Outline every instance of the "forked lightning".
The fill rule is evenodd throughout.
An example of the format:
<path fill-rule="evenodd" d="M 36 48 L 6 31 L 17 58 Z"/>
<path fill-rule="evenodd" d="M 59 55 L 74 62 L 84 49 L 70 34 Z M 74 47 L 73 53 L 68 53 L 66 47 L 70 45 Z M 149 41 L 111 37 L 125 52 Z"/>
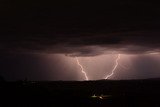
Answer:
<path fill-rule="evenodd" d="M 81 71 L 84 75 L 85 76 L 85 80 L 88 80 L 88 77 L 85 71 L 84 70 L 83 66 L 81 65 L 77 57 L 76 58 L 77 64 L 80 66 L 81 70 Z"/>
<path fill-rule="evenodd" d="M 114 75 L 114 73 L 117 68 L 119 64 L 118 62 L 120 58 L 120 54 L 118 54 L 116 60 L 115 61 L 115 65 L 110 74 L 109 74 L 104 78 L 107 79 Z M 79 65 L 82 73 L 84 74 L 85 80 L 89 80 L 89 79 L 86 72 L 85 72 L 83 67 L 80 63 L 77 57 L 76 58 L 77 64 Z"/>
<path fill-rule="evenodd" d="M 115 71 L 119 64 L 118 61 L 120 58 L 120 54 L 118 54 L 115 62 L 116 62 L 114 68 L 112 69 L 111 74 L 108 75 L 104 78 L 106 79 L 110 78 L 113 74 L 114 76 L 114 71 Z"/>

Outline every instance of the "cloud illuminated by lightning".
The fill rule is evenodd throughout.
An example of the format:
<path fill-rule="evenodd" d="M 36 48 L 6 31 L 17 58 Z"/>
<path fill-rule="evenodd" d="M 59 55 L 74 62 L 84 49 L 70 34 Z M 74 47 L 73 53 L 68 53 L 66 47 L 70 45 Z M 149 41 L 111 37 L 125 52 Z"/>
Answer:
<path fill-rule="evenodd" d="M 106 79 L 110 78 L 113 74 L 114 76 L 114 71 L 115 71 L 119 64 L 118 61 L 120 58 L 120 54 L 118 54 L 115 62 L 116 62 L 114 68 L 112 69 L 111 74 L 108 75 L 104 78 Z"/>
<path fill-rule="evenodd" d="M 83 66 L 81 65 L 77 57 L 76 58 L 77 64 L 80 66 L 81 70 L 81 71 L 84 75 L 85 76 L 85 80 L 88 80 L 88 77 L 85 71 L 84 70 Z"/>

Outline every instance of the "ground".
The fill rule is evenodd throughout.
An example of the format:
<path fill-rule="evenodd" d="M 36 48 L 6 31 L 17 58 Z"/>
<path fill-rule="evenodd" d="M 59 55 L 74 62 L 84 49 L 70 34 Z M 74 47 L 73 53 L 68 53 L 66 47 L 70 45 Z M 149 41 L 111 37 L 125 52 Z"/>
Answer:
<path fill-rule="evenodd" d="M 76 81 L 55 81 L 57 82 L 49 81 L 41 81 L 37 82 L 33 81 L 28 81 L 6 82 L 1 82 L 0 85 L 1 104 L 4 107 L 18 106 L 23 107 L 57 107 L 63 106 L 68 107 L 74 106 L 75 107 L 92 107 L 127 107 L 143 107 L 141 106 L 148 107 L 159 107 L 160 105 L 160 98 L 159 100 L 160 92 L 160 80 L 158 79 L 152 79 L 148 80 L 139 80 L 117 81 L 109 81 L 105 80 L 95 81 L 80 81 L 82 82 Z M 94 97 L 97 96 L 99 97 Z"/>

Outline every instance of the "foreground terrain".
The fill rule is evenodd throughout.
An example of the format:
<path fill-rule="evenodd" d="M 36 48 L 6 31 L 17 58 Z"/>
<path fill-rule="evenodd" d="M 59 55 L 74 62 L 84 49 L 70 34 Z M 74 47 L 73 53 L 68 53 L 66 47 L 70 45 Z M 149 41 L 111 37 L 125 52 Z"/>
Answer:
<path fill-rule="evenodd" d="M 10 107 L 14 106 L 27 107 L 61 107 L 59 106 L 72 107 L 70 106 L 78 107 L 112 107 L 160 107 L 160 80 L 158 79 L 150 79 L 146 80 L 139 80 L 117 81 L 109 81 L 105 80 L 95 81 L 58 81 L 54 82 L 44 81 L 39 82 L 33 81 L 28 81 L 6 82 L 1 82 L 0 85 L 0 105 L 2 105 L 2 107 Z"/>

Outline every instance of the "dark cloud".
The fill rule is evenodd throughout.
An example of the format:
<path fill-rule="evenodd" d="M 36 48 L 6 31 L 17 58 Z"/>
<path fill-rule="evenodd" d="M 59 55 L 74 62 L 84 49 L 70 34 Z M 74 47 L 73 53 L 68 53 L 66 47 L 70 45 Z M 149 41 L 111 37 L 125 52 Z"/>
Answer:
<path fill-rule="evenodd" d="M 0 14 L 0 51 L 6 53 L 4 52 L 9 52 L 50 53 L 62 53 L 72 55 L 80 55 L 84 56 L 89 55 L 95 55 L 102 54 L 107 52 L 117 51 L 123 53 L 145 53 L 151 51 L 159 51 L 160 45 L 159 41 L 160 41 L 159 33 L 160 25 L 160 7 L 157 3 L 147 2 L 125 1 L 110 1 L 107 3 L 98 3 L 92 2 L 93 4 L 89 2 L 71 1 L 63 2 L 59 1 L 51 3 L 42 1 L 27 1 L 23 2 L 17 1 L 4 1 L 1 3 Z"/>
<path fill-rule="evenodd" d="M 10 36 L 8 37 L 6 36 L 1 39 L 0 45 L 1 52 L 15 52 L 34 53 L 60 53 L 74 55 L 82 56 L 89 55 L 95 55 L 107 53 L 112 53 L 110 52 L 116 51 L 120 53 L 141 53 L 154 52 L 158 52 L 160 48 L 159 37 L 160 32 L 155 31 L 147 32 L 149 31 L 141 32 L 123 32 L 119 33 L 101 34 L 97 34 L 81 36 L 75 36 L 77 35 L 72 36 L 68 35 L 53 36 L 32 36 L 11 38 Z"/>
<path fill-rule="evenodd" d="M 128 70 L 124 69 L 121 67 L 117 68 L 117 75 L 113 76 L 113 79 L 120 78 L 120 79 L 143 78 L 155 77 L 159 76 L 158 70 L 160 69 L 158 65 L 159 63 L 159 57 L 150 56 L 144 56 L 144 53 L 155 52 L 160 52 L 160 8 L 159 3 L 143 1 L 119 0 L 115 0 L 105 1 L 105 3 L 91 1 L 93 2 L 78 0 L 69 0 L 64 1 L 58 0 L 47 1 L 25 0 L 22 1 L 18 0 L 1 0 L 0 3 L 0 71 L 0 77 L 2 76 L 7 80 L 18 80 L 27 78 L 31 80 L 83 80 L 83 75 L 78 71 L 80 70 L 76 63 L 74 58 L 70 57 L 61 56 L 60 53 L 71 56 L 96 56 L 101 54 L 116 53 L 124 53 L 124 57 L 118 62 L 123 62 L 124 65 L 128 66 L 128 63 L 131 62 L 132 67 Z M 89 62 L 87 67 L 87 62 L 82 60 L 81 63 L 86 63 L 86 68 L 89 66 L 88 72 L 92 74 L 92 71 L 101 78 L 101 73 L 95 73 L 99 71 L 108 73 L 110 71 L 104 67 L 112 67 L 113 60 L 111 56 L 107 56 L 111 60 L 106 59 L 107 57 L 102 57 L 103 63 L 96 60 L 92 63 Z M 125 61 L 125 54 L 131 54 L 128 58 L 129 62 Z M 48 57 L 49 53 L 53 53 L 53 56 Z M 131 57 L 134 53 L 136 57 Z M 46 53 L 48 54 L 41 54 Z"/>

